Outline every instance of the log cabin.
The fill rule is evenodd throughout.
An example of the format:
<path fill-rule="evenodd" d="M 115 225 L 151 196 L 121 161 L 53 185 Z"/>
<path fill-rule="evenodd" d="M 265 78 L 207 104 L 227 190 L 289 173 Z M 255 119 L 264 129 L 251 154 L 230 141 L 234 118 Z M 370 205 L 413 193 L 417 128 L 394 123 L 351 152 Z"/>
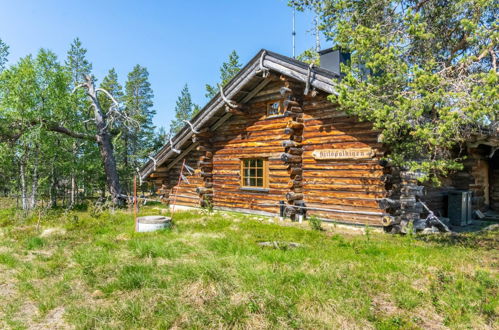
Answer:
<path fill-rule="evenodd" d="M 445 193 L 453 189 L 475 189 L 474 205 L 479 208 L 490 206 L 499 208 L 499 156 L 488 157 L 495 146 L 489 143 L 477 143 L 465 170 L 448 181 L 444 189 L 428 189 L 424 194 L 415 173 L 405 172 L 387 165 L 382 159 L 389 149 L 380 142 L 378 134 L 369 122 L 363 122 L 348 114 L 327 97 L 336 94 L 335 81 L 341 78 L 340 63 L 348 61 L 349 55 L 329 48 L 321 53 L 321 68 L 263 49 L 189 122 L 140 170 L 141 179 L 152 181 L 165 202 L 194 207 L 211 206 L 217 209 L 238 211 L 268 215 L 283 214 L 292 218 L 302 215 L 318 217 L 343 223 L 393 227 L 421 217 L 424 211 L 416 200 L 427 193 L 432 206 L 446 216 Z M 181 171 L 188 181 L 179 180 Z"/>

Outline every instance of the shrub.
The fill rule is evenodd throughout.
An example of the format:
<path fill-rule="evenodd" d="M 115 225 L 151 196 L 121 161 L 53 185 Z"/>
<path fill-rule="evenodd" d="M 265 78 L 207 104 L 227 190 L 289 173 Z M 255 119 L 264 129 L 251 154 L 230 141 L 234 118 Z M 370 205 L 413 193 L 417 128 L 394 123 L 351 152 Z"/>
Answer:
<path fill-rule="evenodd" d="M 315 216 L 311 216 L 309 219 L 309 223 L 311 228 L 314 230 L 321 231 L 323 230 L 322 225 L 321 227 L 322 222 L 319 218 Z"/>

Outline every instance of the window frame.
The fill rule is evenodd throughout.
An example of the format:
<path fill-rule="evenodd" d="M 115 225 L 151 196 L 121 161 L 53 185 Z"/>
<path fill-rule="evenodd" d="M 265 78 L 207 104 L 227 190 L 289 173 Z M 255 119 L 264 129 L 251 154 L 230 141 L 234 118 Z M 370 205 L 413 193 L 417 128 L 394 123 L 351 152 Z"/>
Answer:
<path fill-rule="evenodd" d="M 256 157 L 252 158 L 240 158 L 240 188 L 244 190 L 257 190 L 264 191 L 268 190 L 268 185 L 269 181 L 268 174 L 268 159 L 263 157 Z M 263 173 L 262 180 L 263 186 L 251 186 L 245 185 L 246 178 L 245 171 L 248 167 L 245 166 L 245 161 L 250 161 L 253 160 L 262 160 L 262 165 Z M 256 176 L 253 178 L 257 179 L 260 177 Z M 256 169 L 259 167 L 253 167 Z M 252 179 L 251 175 L 249 178 Z"/>
<path fill-rule="evenodd" d="M 266 104 L 266 118 L 270 118 L 282 116 L 283 114 L 283 100 L 281 99 L 276 100 L 268 101 Z M 276 114 L 269 114 L 269 109 L 271 106 L 272 105 L 276 103 L 279 103 L 278 113 Z"/>

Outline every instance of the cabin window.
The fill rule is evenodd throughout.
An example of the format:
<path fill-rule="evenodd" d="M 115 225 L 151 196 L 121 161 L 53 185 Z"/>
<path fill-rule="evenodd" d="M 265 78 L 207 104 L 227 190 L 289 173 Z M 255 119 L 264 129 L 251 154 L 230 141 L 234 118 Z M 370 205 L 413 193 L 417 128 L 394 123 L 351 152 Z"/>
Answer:
<path fill-rule="evenodd" d="M 267 179 L 267 160 L 262 158 L 257 158 L 253 159 L 241 159 L 241 186 L 247 188 L 266 188 L 268 180 Z"/>
<path fill-rule="evenodd" d="M 280 115 L 281 113 L 282 106 L 282 102 L 280 101 L 273 101 L 267 104 L 267 115 L 268 117 Z"/>

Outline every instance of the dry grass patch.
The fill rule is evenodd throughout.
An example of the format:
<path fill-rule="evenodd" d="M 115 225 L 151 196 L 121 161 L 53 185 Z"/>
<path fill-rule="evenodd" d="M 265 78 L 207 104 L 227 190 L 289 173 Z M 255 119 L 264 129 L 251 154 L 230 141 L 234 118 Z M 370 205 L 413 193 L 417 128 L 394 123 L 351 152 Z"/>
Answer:
<path fill-rule="evenodd" d="M 200 280 L 189 284 L 186 286 L 181 295 L 182 299 L 187 302 L 187 303 L 197 307 L 202 307 L 207 303 L 215 299 L 219 295 L 219 291 L 216 284 Z"/>

